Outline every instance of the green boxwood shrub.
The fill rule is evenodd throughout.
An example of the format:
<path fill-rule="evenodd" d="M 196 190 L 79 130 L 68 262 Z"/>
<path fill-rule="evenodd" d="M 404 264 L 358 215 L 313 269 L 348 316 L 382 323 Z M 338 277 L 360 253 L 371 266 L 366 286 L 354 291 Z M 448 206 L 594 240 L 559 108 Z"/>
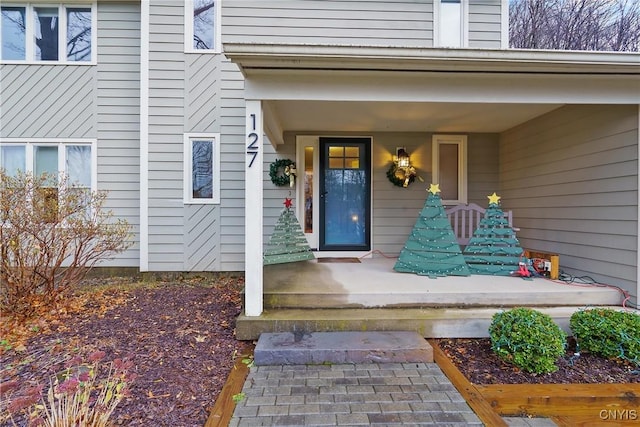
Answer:
<path fill-rule="evenodd" d="M 580 349 L 608 358 L 618 358 L 640 363 L 640 315 L 631 312 L 607 308 L 594 308 L 577 311 L 570 317 L 570 326 Z"/>
<path fill-rule="evenodd" d="M 515 308 L 507 311 L 497 313 L 493 316 L 489 331 L 492 349 L 502 360 L 513 364 L 525 371 L 536 373 L 549 373 L 557 370 L 556 361 L 565 353 L 566 343 L 566 335 L 550 316 L 529 308 Z"/>

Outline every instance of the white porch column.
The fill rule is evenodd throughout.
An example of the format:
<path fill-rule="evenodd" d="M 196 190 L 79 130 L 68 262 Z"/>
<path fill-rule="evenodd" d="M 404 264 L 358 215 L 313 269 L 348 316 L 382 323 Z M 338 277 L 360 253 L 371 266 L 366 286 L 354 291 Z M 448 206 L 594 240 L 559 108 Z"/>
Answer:
<path fill-rule="evenodd" d="M 246 124 L 245 147 L 246 156 L 245 169 L 245 316 L 259 316 L 263 310 L 263 138 L 263 124 L 262 103 L 258 100 L 246 100 Z"/>

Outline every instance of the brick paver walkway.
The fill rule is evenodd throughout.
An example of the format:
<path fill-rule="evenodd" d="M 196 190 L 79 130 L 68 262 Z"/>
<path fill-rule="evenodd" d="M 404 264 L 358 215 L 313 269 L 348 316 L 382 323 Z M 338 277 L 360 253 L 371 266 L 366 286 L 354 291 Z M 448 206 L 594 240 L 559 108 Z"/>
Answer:
<path fill-rule="evenodd" d="M 268 425 L 272 426 L 375 425 L 433 425 L 444 426 L 483 425 L 436 363 L 374 364 L 256 366 L 251 368 L 243 389 L 244 397 L 237 405 L 230 426 L 253 426 Z"/>

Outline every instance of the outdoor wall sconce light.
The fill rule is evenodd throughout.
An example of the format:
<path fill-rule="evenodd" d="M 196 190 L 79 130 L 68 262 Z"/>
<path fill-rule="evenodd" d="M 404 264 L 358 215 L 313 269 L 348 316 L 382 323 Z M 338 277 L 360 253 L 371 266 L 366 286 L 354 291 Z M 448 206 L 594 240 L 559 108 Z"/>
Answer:
<path fill-rule="evenodd" d="M 396 158 L 397 158 L 398 168 L 405 169 L 409 168 L 411 166 L 410 163 L 410 157 L 408 153 L 406 152 L 405 148 L 398 148 Z"/>
<path fill-rule="evenodd" d="M 422 178 L 418 176 L 415 167 L 412 166 L 410 160 L 410 156 L 404 147 L 398 147 L 396 150 L 396 154 L 393 158 L 392 164 L 387 172 L 387 177 L 391 183 L 397 186 L 405 188 L 411 183 L 414 182 L 416 177 L 422 182 L 424 182 Z"/>

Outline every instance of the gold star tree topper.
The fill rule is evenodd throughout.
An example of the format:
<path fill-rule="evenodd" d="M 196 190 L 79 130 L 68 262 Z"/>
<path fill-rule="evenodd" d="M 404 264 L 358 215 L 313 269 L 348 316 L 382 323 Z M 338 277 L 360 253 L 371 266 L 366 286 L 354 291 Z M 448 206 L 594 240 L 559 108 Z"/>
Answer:
<path fill-rule="evenodd" d="M 441 192 L 440 187 L 439 189 L 439 184 L 435 184 L 431 183 L 429 188 L 428 191 L 433 194 L 435 195 Z"/>
<path fill-rule="evenodd" d="M 487 196 L 489 200 L 489 204 L 498 204 L 498 203 L 501 198 L 502 197 L 498 196 L 495 192 L 491 195 Z"/>

